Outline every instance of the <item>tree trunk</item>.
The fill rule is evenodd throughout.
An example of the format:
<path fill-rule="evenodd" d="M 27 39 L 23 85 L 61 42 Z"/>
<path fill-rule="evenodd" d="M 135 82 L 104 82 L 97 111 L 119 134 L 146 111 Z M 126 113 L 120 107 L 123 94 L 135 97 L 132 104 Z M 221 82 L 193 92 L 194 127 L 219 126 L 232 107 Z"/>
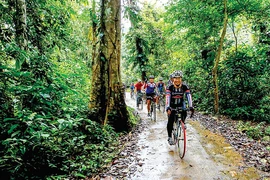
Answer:
<path fill-rule="evenodd" d="M 97 54 L 97 38 L 98 34 L 97 29 L 98 28 L 97 23 L 96 6 L 96 1 L 94 0 L 92 0 L 92 10 L 90 12 L 90 16 L 92 21 L 91 26 L 89 32 L 89 39 L 91 43 L 92 47 L 92 67 L 93 65 L 94 59 L 96 58 Z"/>
<path fill-rule="evenodd" d="M 116 131 L 126 131 L 129 129 L 128 118 L 128 114 L 125 103 L 122 89 L 122 85 L 120 73 L 120 64 L 121 42 L 121 17 L 120 15 L 121 11 L 121 7 L 120 0 L 101 0 L 101 15 L 100 24 L 101 24 L 99 36 L 100 38 L 97 57 L 95 59 L 93 63 L 92 80 L 92 86 L 90 96 L 90 118 L 98 121 L 103 124 L 109 124 L 113 126 Z"/>
<path fill-rule="evenodd" d="M 145 61 L 144 59 L 145 57 L 143 49 L 142 40 L 137 34 L 135 38 L 135 43 L 137 54 L 137 60 L 139 67 L 139 68 L 141 72 L 141 78 L 143 82 L 147 77 L 146 76 L 146 71 L 144 67 L 145 67 Z M 130 13 L 129 16 L 130 21 L 131 25 L 131 28 L 135 28 L 137 29 L 141 27 L 138 27 L 138 19 L 134 18 L 133 17 Z M 134 0 L 129 0 L 128 3 L 130 9 L 129 14 L 131 10 L 132 11 L 136 12 L 138 8 Z"/>
<path fill-rule="evenodd" d="M 224 23 L 219 45 L 215 60 L 215 62 L 214 66 L 212 70 L 213 77 L 214 89 L 214 112 L 217 113 L 218 113 L 219 109 L 219 105 L 218 86 L 218 81 L 217 72 L 219 63 L 222 50 L 222 48 L 224 40 L 226 33 L 228 19 L 227 10 L 227 0 L 224 0 Z"/>
<path fill-rule="evenodd" d="M 146 58 L 144 54 L 142 42 L 142 39 L 139 37 L 135 37 L 135 41 L 137 53 L 137 60 L 139 63 L 140 68 L 141 72 L 141 77 L 143 82 L 144 81 L 148 78 L 146 76 L 146 72 L 145 69 L 147 69 L 143 67 L 145 67 L 145 62 L 146 62 L 144 58 Z"/>
<path fill-rule="evenodd" d="M 16 0 L 16 15 L 15 20 L 16 36 L 16 40 L 17 44 L 21 47 L 21 49 L 25 50 L 27 45 L 27 40 L 26 35 L 27 37 L 26 30 L 26 7 L 25 0 Z"/>
<path fill-rule="evenodd" d="M 27 20 L 26 11 L 26 5 L 25 0 L 16 0 L 16 12 L 14 20 L 15 24 L 16 36 L 16 41 L 19 46 L 22 50 L 27 50 L 27 27 L 26 18 Z M 16 68 L 19 69 L 26 70 L 28 69 L 28 65 L 25 59 L 23 62 L 20 62 L 20 58 L 16 58 Z"/>

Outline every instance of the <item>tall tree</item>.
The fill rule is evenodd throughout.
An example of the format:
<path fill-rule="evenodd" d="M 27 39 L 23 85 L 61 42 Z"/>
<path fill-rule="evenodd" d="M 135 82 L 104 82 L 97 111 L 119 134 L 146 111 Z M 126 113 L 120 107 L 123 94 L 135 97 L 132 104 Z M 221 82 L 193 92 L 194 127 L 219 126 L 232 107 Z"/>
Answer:
<path fill-rule="evenodd" d="M 128 0 L 128 16 L 131 23 L 131 29 L 135 30 L 134 37 L 131 38 L 133 38 L 135 42 L 136 56 L 134 63 L 135 67 L 137 64 L 141 73 L 141 79 L 144 81 L 146 78 L 146 67 L 148 59 L 147 58 L 145 54 L 143 42 L 144 41 L 140 33 L 136 32 L 136 30 L 139 31 L 141 31 L 141 24 L 142 18 L 138 15 L 139 13 L 139 8 L 135 2 L 135 0 Z"/>
<path fill-rule="evenodd" d="M 21 49 L 26 49 L 27 44 L 26 35 L 27 37 L 26 30 L 26 7 L 25 0 L 16 0 L 16 13 L 15 20 L 16 36 L 16 40 Z"/>
<path fill-rule="evenodd" d="M 100 5 L 101 9 L 100 24 L 99 32 L 98 51 L 97 56 L 93 57 L 92 70 L 92 86 L 90 94 L 90 102 L 89 106 L 91 111 L 90 114 L 91 119 L 95 120 L 103 124 L 109 124 L 113 126 L 116 131 L 125 131 L 129 129 L 128 118 L 128 114 L 125 103 L 122 88 L 122 83 L 120 73 L 120 64 L 121 42 L 121 4 L 120 0 L 101 0 Z"/>
<path fill-rule="evenodd" d="M 220 39 L 220 41 L 216 55 L 215 60 L 214 66 L 212 72 L 213 76 L 214 90 L 214 112 L 217 113 L 218 113 L 219 107 L 218 84 L 218 79 L 217 75 L 218 67 L 222 50 L 222 48 L 224 40 L 226 33 L 227 25 L 228 21 L 227 8 L 227 0 L 224 0 L 224 23 L 222 33 Z"/>
<path fill-rule="evenodd" d="M 16 32 L 16 41 L 22 51 L 27 49 L 27 27 L 26 18 L 27 20 L 26 11 L 26 4 L 25 0 L 16 0 L 16 4 L 15 5 L 16 7 L 16 11 L 14 19 Z M 22 61 L 24 62 L 20 62 L 20 58 L 17 58 L 16 61 L 16 66 L 17 68 L 21 68 L 21 64 L 24 70 L 26 70 L 28 66 L 25 60 Z"/>

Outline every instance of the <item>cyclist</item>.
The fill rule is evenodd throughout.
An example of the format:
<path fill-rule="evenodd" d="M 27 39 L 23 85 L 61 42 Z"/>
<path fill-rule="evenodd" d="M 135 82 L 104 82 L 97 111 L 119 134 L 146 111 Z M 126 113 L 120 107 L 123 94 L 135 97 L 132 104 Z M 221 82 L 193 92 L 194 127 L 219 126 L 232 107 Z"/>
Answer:
<path fill-rule="evenodd" d="M 144 84 L 142 83 L 140 79 L 139 79 L 137 83 L 135 85 L 135 92 L 137 96 L 136 95 L 137 109 L 139 106 L 139 102 L 138 99 L 139 101 L 139 96 L 141 96 L 140 92 L 141 94 L 142 92 L 141 91 Z"/>
<path fill-rule="evenodd" d="M 153 98 L 157 97 L 156 96 L 156 84 L 154 82 L 154 76 L 152 75 L 150 76 L 149 77 L 149 82 L 145 83 L 143 87 L 145 89 L 146 89 L 147 104 L 148 116 L 149 117 L 151 117 L 150 112 L 150 110 L 151 98 L 147 98 L 151 96 Z M 158 99 L 156 99 L 156 104 L 158 101 Z"/>
<path fill-rule="evenodd" d="M 157 88 L 159 93 L 162 93 L 166 91 L 165 87 L 165 83 L 163 82 L 163 78 L 159 78 L 159 82 L 157 84 Z"/>
<path fill-rule="evenodd" d="M 168 141 L 170 145 L 173 145 L 174 143 L 171 136 L 173 127 L 175 111 L 170 110 L 173 108 L 180 107 L 181 107 L 186 110 L 186 105 L 184 99 L 184 94 L 186 94 L 186 97 L 188 101 L 188 105 L 193 115 L 194 109 L 192 105 L 192 98 L 189 87 L 185 84 L 182 81 L 183 74 L 182 71 L 176 71 L 175 70 L 174 75 L 173 85 L 168 86 L 166 90 L 166 109 L 168 116 L 167 130 L 168 136 Z M 181 119 L 182 119 L 184 123 L 187 115 L 187 111 L 183 110 L 181 115 Z"/>
<path fill-rule="evenodd" d="M 130 95 L 132 98 L 132 93 L 134 93 L 134 89 L 135 89 L 134 83 L 131 83 L 130 88 Z"/>
<path fill-rule="evenodd" d="M 169 78 L 167 85 L 168 83 L 167 88 L 173 84 L 174 76 L 173 78 L 173 74 L 174 73 L 170 74 L 170 80 Z"/>
<path fill-rule="evenodd" d="M 165 84 L 163 81 L 163 78 L 159 78 L 159 82 L 157 84 L 158 96 L 162 96 L 165 92 L 166 91 Z M 157 108 L 161 108 L 159 106 L 159 104 Z"/>

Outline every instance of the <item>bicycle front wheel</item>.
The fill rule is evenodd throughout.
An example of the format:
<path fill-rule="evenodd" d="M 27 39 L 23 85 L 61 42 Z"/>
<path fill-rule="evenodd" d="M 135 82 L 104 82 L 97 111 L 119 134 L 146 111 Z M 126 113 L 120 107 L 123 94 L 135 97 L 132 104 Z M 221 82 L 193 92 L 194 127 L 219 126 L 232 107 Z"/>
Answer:
<path fill-rule="evenodd" d="M 174 121 L 173 125 L 172 136 L 173 141 L 175 145 L 177 144 L 178 136 L 177 128 L 178 126 L 176 122 Z"/>
<path fill-rule="evenodd" d="M 165 111 L 165 100 L 166 99 L 162 98 L 159 103 L 160 105 L 160 110 L 163 114 Z"/>
<path fill-rule="evenodd" d="M 181 120 L 178 124 L 177 132 L 178 136 L 177 143 L 177 147 L 180 158 L 183 159 L 185 155 L 186 149 L 186 131 L 184 123 Z"/>

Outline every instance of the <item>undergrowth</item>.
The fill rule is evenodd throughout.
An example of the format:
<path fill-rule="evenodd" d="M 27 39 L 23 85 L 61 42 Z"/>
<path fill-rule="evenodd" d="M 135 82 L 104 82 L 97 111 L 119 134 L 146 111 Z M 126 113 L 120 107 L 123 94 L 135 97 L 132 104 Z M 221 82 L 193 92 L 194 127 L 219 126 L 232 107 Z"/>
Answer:
<path fill-rule="evenodd" d="M 7 118 L 1 121 L 0 126 L 1 133 L 0 144 L 0 179 L 42 179 L 50 177 L 54 179 L 58 177 L 66 177 L 81 178 L 89 176 L 103 166 L 110 162 L 117 152 L 118 136 L 110 126 L 102 126 L 86 118 L 73 118 L 69 117 L 58 119 L 53 119 L 30 112 L 25 112 L 25 116 L 13 118 Z"/>
<path fill-rule="evenodd" d="M 247 134 L 248 137 L 256 140 L 260 140 L 269 141 L 270 131 L 270 126 L 263 122 L 257 124 L 253 124 L 249 121 L 247 122 L 239 121 L 238 125 L 237 126 L 238 130 L 242 132 Z"/>

